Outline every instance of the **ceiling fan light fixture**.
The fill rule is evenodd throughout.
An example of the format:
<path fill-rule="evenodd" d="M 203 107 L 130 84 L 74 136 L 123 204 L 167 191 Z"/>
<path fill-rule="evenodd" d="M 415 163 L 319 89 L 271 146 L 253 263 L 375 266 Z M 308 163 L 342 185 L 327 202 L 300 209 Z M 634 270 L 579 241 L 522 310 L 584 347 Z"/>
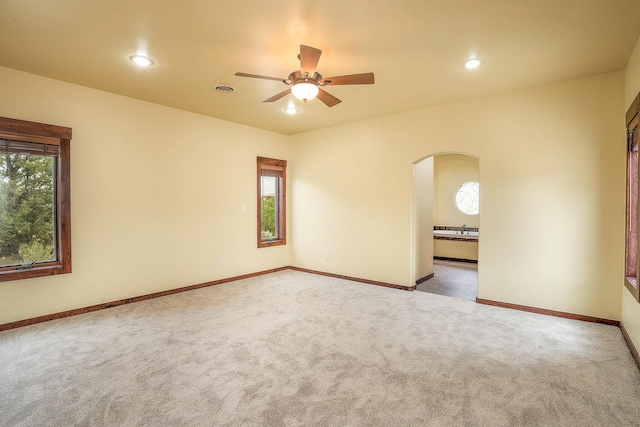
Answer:
<path fill-rule="evenodd" d="M 319 89 L 316 83 L 314 83 L 307 81 L 303 81 L 295 83 L 291 89 L 291 93 L 297 98 L 305 102 L 316 97 L 319 93 Z"/>

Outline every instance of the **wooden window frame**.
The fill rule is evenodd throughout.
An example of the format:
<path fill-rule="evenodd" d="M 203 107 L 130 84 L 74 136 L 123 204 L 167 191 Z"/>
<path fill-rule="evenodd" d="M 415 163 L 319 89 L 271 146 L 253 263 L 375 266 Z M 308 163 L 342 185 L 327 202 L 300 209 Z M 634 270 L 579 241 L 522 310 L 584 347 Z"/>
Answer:
<path fill-rule="evenodd" d="M 36 144 L 45 145 L 59 146 L 59 153 L 56 158 L 55 173 L 55 225 L 56 229 L 55 236 L 58 253 L 55 261 L 35 264 L 33 267 L 17 266 L 0 267 L 0 282 L 39 277 L 71 273 L 72 269 L 71 256 L 71 218 L 70 195 L 70 141 L 72 137 L 72 129 L 65 127 L 32 122 L 0 117 L 0 137 L 4 139 Z"/>
<path fill-rule="evenodd" d="M 286 173 L 287 161 L 283 160 L 261 157 L 257 157 L 257 247 L 262 248 L 282 245 L 286 245 Z M 267 171 L 274 171 L 279 172 L 277 206 L 278 218 L 276 219 L 278 224 L 278 236 L 272 239 L 264 240 L 262 236 L 262 176 L 265 176 Z"/>
<path fill-rule="evenodd" d="M 627 135 L 626 139 L 627 149 L 627 184 L 625 242 L 625 285 L 636 301 L 640 302 L 640 259 L 638 255 L 640 251 L 638 234 L 639 230 L 640 199 L 639 194 L 639 164 L 640 156 L 638 150 L 640 98 L 639 93 L 626 114 L 626 123 Z"/>

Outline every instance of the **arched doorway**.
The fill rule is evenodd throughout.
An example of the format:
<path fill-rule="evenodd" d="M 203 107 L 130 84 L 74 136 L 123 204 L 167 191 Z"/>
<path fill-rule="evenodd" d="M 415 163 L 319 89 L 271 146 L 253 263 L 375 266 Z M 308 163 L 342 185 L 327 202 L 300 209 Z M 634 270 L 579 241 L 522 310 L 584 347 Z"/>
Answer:
<path fill-rule="evenodd" d="M 475 300 L 478 292 L 478 256 L 480 213 L 479 208 L 479 161 L 477 157 L 461 153 L 438 153 L 421 159 L 413 164 L 413 254 L 412 266 L 417 290 L 466 299 Z"/>

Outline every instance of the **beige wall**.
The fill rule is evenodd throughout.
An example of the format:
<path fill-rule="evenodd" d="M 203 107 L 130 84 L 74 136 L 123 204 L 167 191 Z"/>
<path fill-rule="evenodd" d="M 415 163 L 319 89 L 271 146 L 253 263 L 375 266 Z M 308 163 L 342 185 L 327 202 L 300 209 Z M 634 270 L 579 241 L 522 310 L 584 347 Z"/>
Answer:
<path fill-rule="evenodd" d="M 0 324 L 37 316 L 288 265 L 289 255 L 287 246 L 256 250 L 256 155 L 288 159 L 288 138 L 281 135 L 36 76 L 0 67 L 0 116 L 73 127 L 71 150 L 73 274 L 0 283 Z M 247 205 L 247 213 L 241 214 L 241 205 Z"/>
<path fill-rule="evenodd" d="M 469 181 L 479 182 L 479 162 L 477 158 L 470 156 L 458 154 L 441 154 L 433 157 L 434 161 L 434 225 L 445 226 L 456 226 L 479 227 L 479 215 L 467 215 L 461 212 L 455 204 L 455 193 L 462 184 Z M 469 241 L 434 240 L 433 247 L 433 256 L 474 260 L 478 260 L 478 243 Z"/>
<path fill-rule="evenodd" d="M 622 321 L 632 340 L 636 348 L 640 349 L 640 305 L 623 285 Z M 625 74 L 625 98 L 624 111 L 626 112 L 632 102 L 640 91 L 640 40 L 639 40 L 628 63 Z M 620 269 L 624 270 L 623 260 L 620 264 Z M 620 146 L 624 146 L 623 139 L 619 143 Z M 624 120 L 621 120 L 621 126 L 624 126 Z M 622 278 L 620 283 L 624 283 Z"/>
<path fill-rule="evenodd" d="M 434 156 L 434 225 L 445 226 L 460 226 L 464 224 L 469 227 L 479 227 L 479 215 L 467 215 L 461 212 L 455 205 L 455 194 L 458 189 L 463 183 L 471 181 L 479 182 L 479 160 L 475 157 L 458 154 L 443 154 Z"/>
<path fill-rule="evenodd" d="M 481 161 L 480 180 L 482 187 L 482 238 L 479 245 L 479 297 L 488 299 L 612 319 L 620 319 L 624 223 L 624 146 L 618 142 L 625 137 L 619 121 L 623 114 L 624 72 L 617 72 L 412 112 L 292 136 L 291 159 L 296 166 L 292 186 L 292 228 L 291 261 L 295 266 L 408 285 L 412 277 L 412 163 L 427 156 L 444 152 L 462 152 L 478 157 Z M 326 250 L 332 255 L 328 262 L 321 258 Z"/>
<path fill-rule="evenodd" d="M 640 39 L 639 39 L 629 60 L 625 72 L 625 113 L 640 91 Z"/>
<path fill-rule="evenodd" d="M 414 235 L 417 240 L 416 253 L 416 271 L 414 277 L 411 278 L 412 283 L 421 278 L 433 273 L 433 255 L 434 241 L 433 237 L 434 213 L 434 158 L 430 157 L 419 162 L 414 165 L 413 182 L 413 199 L 415 203 L 414 210 L 414 224 L 416 228 Z"/>
<path fill-rule="evenodd" d="M 482 210 L 482 239 L 480 243 L 479 297 L 611 319 L 621 318 L 624 243 L 624 144 L 623 114 L 624 72 L 619 72 L 406 113 L 288 137 L 7 69 L 0 67 L 0 115 L 72 127 L 72 200 L 74 272 L 70 275 L 0 283 L 0 323 L 7 322 L 261 270 L 288 265 L 407 285 L 413 284 L 415 250 L 412 179 L 412 164 L 421 159 L 442 152 L 462 152 L 481 158 Z M 289 159 L 289 227 L 287 247 L 255 249 L 255 159 L 256 155 Z M 243 203 L 248 209 L 246 215 L 239 212 Z"/>

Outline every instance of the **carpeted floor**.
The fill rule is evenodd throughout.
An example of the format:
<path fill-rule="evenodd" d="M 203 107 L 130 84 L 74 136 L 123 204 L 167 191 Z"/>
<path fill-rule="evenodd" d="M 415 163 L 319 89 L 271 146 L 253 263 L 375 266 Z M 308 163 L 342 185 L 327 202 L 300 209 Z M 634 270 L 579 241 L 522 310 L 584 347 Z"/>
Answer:
<path fill-rule="evenodd" d="M 422 292 L 407 292 L 291 271 L 281 272 L 0 333 L 0 426 L 637 426 L 640 422 L 640 376 L 618 328 L 503 309 Z"/>

